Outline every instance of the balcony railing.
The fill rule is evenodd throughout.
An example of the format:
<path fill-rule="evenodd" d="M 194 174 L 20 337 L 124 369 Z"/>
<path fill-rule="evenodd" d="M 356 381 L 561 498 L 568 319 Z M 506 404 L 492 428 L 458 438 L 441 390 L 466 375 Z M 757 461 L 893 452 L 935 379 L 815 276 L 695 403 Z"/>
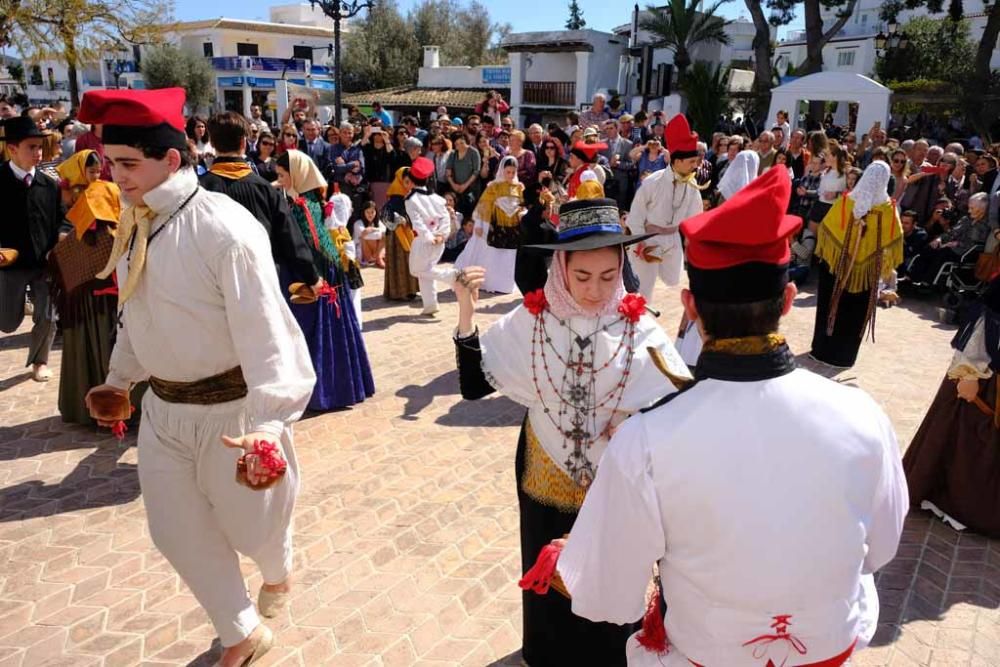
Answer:
<path fill-rule="evenodd" d="M 523 85 L 522 93 L 523 104 L 530 105 L 540 105 L 574 107 L 576 103 L 576 82 L 537 82 L 525 81 Z"/>
<path fill-rule="evenodd" d="M 252 71 L 305 72 L 306 60 L 289 58 L 287 59 L 271 57 L 234 56 L 230 57 L 214 57 L 209 59 L 214 70 L 223 71 L 233 71 L 238 72 L 247 70 Z"/>

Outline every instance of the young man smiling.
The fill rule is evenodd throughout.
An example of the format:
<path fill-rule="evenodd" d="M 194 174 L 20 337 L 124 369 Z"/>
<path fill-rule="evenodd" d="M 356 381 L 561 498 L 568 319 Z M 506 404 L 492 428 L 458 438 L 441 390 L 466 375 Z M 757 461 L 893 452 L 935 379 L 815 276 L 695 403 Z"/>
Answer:
<path fill-rule="evenodd" d="M 127 203 L 104 277 L 117 269 L 121 326 L 111 359 L 107 384 L 90 391 L 87 405 L 103 425 L 98 399 L 114 393 L 124 396 L 133 383 L 149 380 L 139 435 L 139 475 L 152 540 L 190 588 L 211 619 L 223 646 L 222 667 L 251 664 L 270 648 L 274 635 L 261 623 L 240 571 L 238 552 L 254 559 L 264 578 L 257 605 L 262 616 L 275 616 L 288 599 L 292 558 L 290 521 L 299 481 L 290 425 L 301 415 L 316 382 L 304 339 L 279 288 L 267 233 L 246 209 L 226 196 L 199 188 L 183 129 L 184 90 L 175 88 L 149 91 L 126 90 L 94 91 L 84 95 L 79 118 L 104 125 L 106 156 Z M 237 459 L 246 452 L 246 486 L 236 483 Z M 266 489 L 261 482 L 279 470 L 282 458 L 286 464 L 284 475 Z M 257 447 L 262 440 L 276 445 L 275 450 Z"/>

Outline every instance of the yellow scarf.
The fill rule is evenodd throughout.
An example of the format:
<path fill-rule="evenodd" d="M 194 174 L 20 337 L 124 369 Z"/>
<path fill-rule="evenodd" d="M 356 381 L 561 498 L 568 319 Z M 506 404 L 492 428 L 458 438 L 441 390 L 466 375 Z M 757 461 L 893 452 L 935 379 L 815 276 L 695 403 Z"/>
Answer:
<path fill-rule="evenodd" d="M 250 175 L 252 170 L 248 163 L 241 161 L 226 161 L 222 162 L 214 162 L 210 170 L 211 173 L 230 180 L 240 180 Z"/>
<path fill-rule="evenodd" d="M 409 167 L 402 167 L 396 170 L 393 182 L 392 182 L 387 190 L 386 196 L 406 196 L 408 192 L 403 182 L 403 177 L 408 171 Z"/>
<path fill-rule="evenodd" d="M 76 153 L 58 165 L 56 170 L 62 180 L 66 182 L 66 186 L 71 187 L 85 187 L 89 185 L 86 175 L 86 162 L 90 155 L 96 151 L 89 149 L 85 149 Z"/>
<path fill-rule="evenodd" d="M 885 280 L 903 260 L 903 235 L 896 208 L 892 200 L 873 206 L 864 218 L 863 224 L 853 218 L 854 200 L 844 194 L 834 204 L 825 217 L 819 230 L 815 253 L 828 267 L 848 292 L 857 293 L 871 289 L 881 279 Z"/>
<path fill-rule="evenodd" d="M 89 184 L 79 196 L 66 215 L 66 219 L 73 225 L 77 239 L 81 239 L 86 231 L 91 228 L 96 221 L 109 222 L 109 231 L 113 236 L 121 214 L 120 188 L 115 184 L 99 180 Z"/>
<path fill-rule="evenodd" d="M 126 254 L 133 236 L 135 236 L 133 255 L 125 283 L 119 290 L 118 303 L 119 307 L 125 304 L 135 291 L 141 278 L 145 263 L 147 247 L 152 223 L 156 216 L 155 212 L 146 205 L 142 204 L 128 207 L 122 212 L 120 224 L 107 265 L 96 277 L 103 279 L 108 278 L 115 270 L 119 259 Z"/>

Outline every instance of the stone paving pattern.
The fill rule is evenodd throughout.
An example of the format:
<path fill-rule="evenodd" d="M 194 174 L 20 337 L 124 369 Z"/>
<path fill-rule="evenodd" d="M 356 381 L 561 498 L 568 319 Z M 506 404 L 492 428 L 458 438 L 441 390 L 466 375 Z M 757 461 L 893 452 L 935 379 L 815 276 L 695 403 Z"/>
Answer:
<path fill-rule="evenodd" d="M 296 591 L 289 611 L 268 624 L 277 631 L 277 646 L 261 664 L 378 666 L 515 665 L 519 662 L 520 612 L 518 533 L 513 457 L 522 409 L 502 396 L 466 403 L 459 398 L 451 334 L 457 315 L 453 294 L 445 294 L 438 319 L 418 318 L 418 307 L 383 301 L 380 271 L 366 270 L 365 333 L 377 383 L 377 396 L 354 409 L 306 418 L 296 429 L 296 444 L 304 481 L 296 513 Z M 134 433 L 121 446 L 105 432 L 62 424 L 56 409 L 57 379 L 46 385 L 33 383 L 23 365 L 28 326 L 0 339 L 0 667 L 213 664 L 220 648 L 208 619 L 149 540 L 135 467 Z M 910 516 L 898 558 L 880 573 L 882 621 L 874 647 L 855 656 L 853 665 L 1000 666 L 1000 543 L 958 533 L 917 511 Z M 889 411 L 904 448 L 914 433 L 947 365 L 952 327 L 937 323 L 935 301 L 910 299 L 899 308 L 878 312 L 878 344 L 865 343 L 857 368 L 836 377 L 869 391 Z M 806 291 L 784 326 L 794 351 L 808 351 L 815 297 Z M 654 304 L 665 311 L 660 322 L 671 332 L 679 319 L 678 293 L 659 287 Z M 514 296 L 484 297 L 480 325 L 513 308 Z M 245 568 L 249 589 L 255 595 L 261 579 L 247 561 Z"/>

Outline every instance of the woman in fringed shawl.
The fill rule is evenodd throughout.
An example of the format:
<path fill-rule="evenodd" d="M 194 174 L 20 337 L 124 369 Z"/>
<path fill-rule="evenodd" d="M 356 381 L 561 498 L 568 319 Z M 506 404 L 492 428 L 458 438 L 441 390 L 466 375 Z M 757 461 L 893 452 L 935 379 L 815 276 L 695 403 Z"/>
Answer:
<path fill-rule="evenodd" d="M 400 167 L 395 173 L 394 179 L 387 191 L 387 201 L 382 210 L 382 221 L 387 230 L 385 238 L 385 263 L 384 298 L 391 300 L 414 300 L 419 289 L 418 280 L 409 273 L 409 254 L 414 235 L 405 210 L 405 198 L 413 188 L 407 176 L 409 167 Z"/>
<path fill-rule="evenodd" d="M 63 421 L 81 424 L 94 424 L 83 399 L 90 389 L 103 383 L 108 373 L 115 332 L 117 289 L 112 279 L 97 279 L 96 274 L 108 263 L 121 210 L 120 189 L 113 183 L 100 180 L 102 161 L 94 150 L 81 150 L 57 167 L 64 204 L 68 207 L 66 232 L 51 254 L 49 266 L 53 274 L 52 294 L 59 316 L 63 337 L 58 405 Z"/>
<path fill-rule="evenodd" d="M 1000 278 L 995 277 L 979 302 L 974 305 L 952 342 L 955 352 L 938 392 L 906 453 L 903 462 L 909 489 L 911 506 L 929 509 L 958 530 L 966 527 L 993 539 L 1000 538 L 1000 398 L 997 388 L 997 371 L 1000 367 Z"/>
<path fill-rule="evenodd" d="M 903 237 L 897 210 L 886 189 L 891 175 L 888 164 L 876 161 L 869 165 L 854 189 L 836 200 L 820 226 L 815 254 L 820 260 L 818 298 L 811 357 L 834 367 L 848 368 L 854 365 L 865 331 L 870 329 L 874 338 L 874 318 L 880 280 L 887 280 L 903 258 Z"/>
<path fill-rule="evenodd" d="M 468 400 L 499 392 L 528 408 L 518 442 L 515 469 L 519 507 L 522 572 L 529 571 L 544 546 L 570 532 L 613 429 L 629 415 L 676 391 L 691 376 L 664 331 L 645 311 L 645 301 L 640 295 L 626 294 L 622 274 L 625 246 L 648 237 L 623 234 L 615 200 L 597 199 L 563 204 L 557 242 L 536 247 L 555 251 L 545 288 L 525 294 L 524 303 L 480 334 L 473 320 L 476 295 L 484 283 L 485 269 L 470 266 L 459 273 L 456 289 L 459 305 L 459 324 L 455 341 L 461 394 Z M 635 627 L 593 622 L 572 614 L 570 600 L 555 586 L 547 591 L 524 590 L 523 599 L 523 662 L 531 667 L 561 667 L 568 665 L 626 666 L 625 643 Z"/>
<path fill-rule="evenodd" d="M 296 150 L 288 150 L 279 157 L 276 164 L 279 182 L 288 195 L 293 216 L 312 250 L 317 272 L 326 282 L 326 293 L 321 293 L 316 301 L 311 303 L 292 303 L 291 309 L 306 338 L 317 378 L 316 384 L 308 406 L 310 410 L 323 411 L 350 406 L 361 402 L 374 393 L 374 384 L 368 358 L 340 253 L 324 222 L 324 201 L 327 184 L 316 165 L 306 154 Z"/>

